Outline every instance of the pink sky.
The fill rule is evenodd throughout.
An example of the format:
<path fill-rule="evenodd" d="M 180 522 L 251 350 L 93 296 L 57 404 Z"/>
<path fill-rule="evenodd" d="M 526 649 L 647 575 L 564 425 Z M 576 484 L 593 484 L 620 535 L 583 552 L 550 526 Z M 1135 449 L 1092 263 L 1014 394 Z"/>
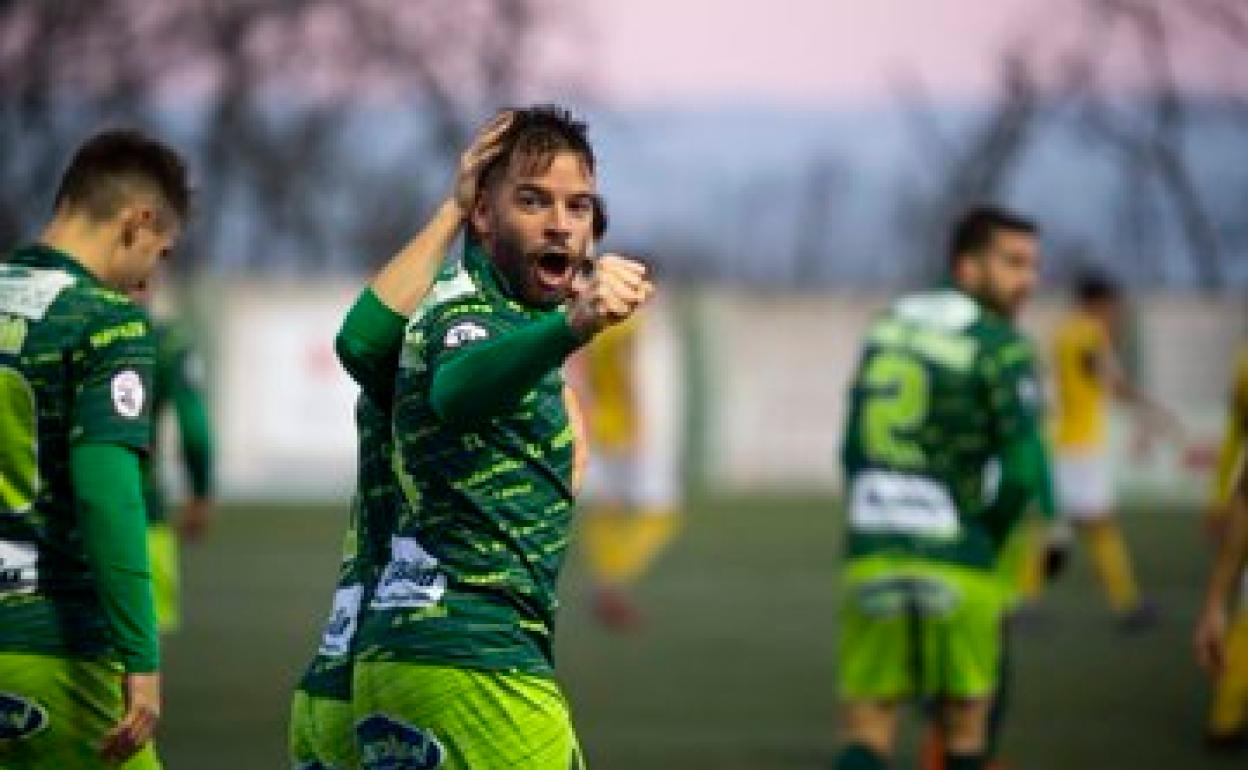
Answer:
<path fill-rule="evenodd" d="M 937 94 L 954 98 L 982 96 L 997 81 L 996 54 L 1015 39 L 1028 38 L 1048 49 L 1079 31 L 1082 17 L 1077 0 L 593 0 L 584 6 L 591 18 L 603 91 L 613 101 L 631 103 L 756 99 L 811 104 L 885 97 L 901 77 L 918 74 Z M 1187 82 L 1209 85 L 1218 80 L 1217 68 L 1206 64 L 1185 69 Z M 1130 83 L 1139 67 L 1129 52 L 1114 73 L 1119 82 Z"/>

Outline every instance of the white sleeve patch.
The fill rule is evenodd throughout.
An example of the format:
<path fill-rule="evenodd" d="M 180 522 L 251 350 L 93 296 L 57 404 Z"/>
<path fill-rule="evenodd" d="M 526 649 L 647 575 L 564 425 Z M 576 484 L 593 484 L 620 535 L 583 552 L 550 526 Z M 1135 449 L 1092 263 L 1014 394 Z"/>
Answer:
<path fill-rule="evenodd" d="M 472 321 L 464 321 L 450 328 L 444 338 L 444 347 L 449 348 L 456 348 L 468 343 L 483 340 L 489 338 L 489 332 L 482 326 Z"/>
<path fill-rule="evenodd" d="M 111 393 L 114 409 L 120 416 L 131 419 L 139 417 L 142 413 L 145 400 L 145 391 L 142 379 L 138 373 L 132 370 L 124 370 L 113 376 L 111 383 Z"/>

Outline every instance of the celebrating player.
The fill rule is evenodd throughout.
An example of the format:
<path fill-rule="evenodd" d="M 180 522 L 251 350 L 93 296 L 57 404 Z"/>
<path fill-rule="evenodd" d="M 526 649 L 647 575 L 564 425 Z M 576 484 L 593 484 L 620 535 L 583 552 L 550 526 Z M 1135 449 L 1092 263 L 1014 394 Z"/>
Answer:
<path fill-rule="evenodd" d="M 141 460 L 151 440 L 150 405 L 154 344 L 144 313 L 122 291 L 145 279 L 178 238 L 187 213 L 189 193 L 183 162 L 171 149 L 133 131 L 96 134 L 77 151 L 60 182 L 53 216 L 36 243 L 17 249 L 0 267 L 0 726 L 0 766 L 41 769 L 123 767 L 130 770 L 160 766 L 149 741 L 160 714 L 159 648 L 146 544 Z"/>
<path fill-rule="evenodd" d="M 471 233 L 460 269 L 442 276 L 407 327 L 393 399 L 395 439 L 403 498 L 390 558 L 361 620 L 353 695 L 362 765 L 370 770 L 390 766 L 400 757 L 410 764 L 459 769 L 529 768 L 566 770 L 576 759 L 575 739 L 565 701 L 553 678 L 552 644 L 556 584 L 568 538 L 572 510 L 573 430 L 566 415 L 561 367 L 566 357 L 604 328 L 627 319 L 652 290 L 641 265 L 615 256 L 600 257 L 587 287 L 568 297 L 593 233 L 594 156 L 582 125 L 554 107 L 517 110 L 502 139 L 503 151 L 486 168 L 469 218 Z"/>
<path fill-rule="evenodd" d="M 404 323 L 426 293 L 476 198 L 480 170 L 499 152 L 499 139 L 513 118 L 506 112 L 486 126 L 461 158 L 452 192 L 421 231 L 382 270 L 353 306 L 335 344 L 342 362 L 362 389 L 356 404 L 357 450 L 357 488 L 352 503 L 332 609 L 317 654 L 300 682 L 292 704 L 289 743 L 292 766 L 297 769 L 348 770 L 360 767 L 355 741 L 351 697 L 353 643 L 361 604 L 371 597 L 377 575 L 388 556 L 389 536 L 394 530 L 398 490 L 391 464 L 393 441 L 391 426 L 392 393 Z"/>
<path fill-rule="evenodd" d="M 845 745 L 837 761 L 838 770 L 870 770 L 886 767 L 893 750 L 902 703 L 911 697 L 939 702 L 938 719 L 946 734 L 946 769 L 977 770 L 985 765 L 987 715 L 998 683 L 1001 615 L 1009 595 L 996 570 L 999 549 L 1029 504 L 1043 494 L 1049 471 L 1040 427 L 1032 345 L 1014 328 L 1012 320 L 1034 285 L 1039 256 L 1034 226 L 1025 219 L 991 207 L 971 211 L 954 229 L 950 252 L 954 288 L 902 297 L 870 327 L 853 387 L 842 455 L 848 488 L 847 556 L 841 600 L 840 688 L 845 707 Z"/>

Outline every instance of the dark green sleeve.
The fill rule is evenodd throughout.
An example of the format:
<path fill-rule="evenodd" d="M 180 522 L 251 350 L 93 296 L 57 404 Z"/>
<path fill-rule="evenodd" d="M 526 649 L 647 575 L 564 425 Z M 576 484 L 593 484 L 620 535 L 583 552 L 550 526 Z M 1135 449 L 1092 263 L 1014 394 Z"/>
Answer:
<path fill-rule="evenodd" d="M 361 294 L 350 310 L 335 340 L 335 347 L 338 357 L 344 368 L 368 396 L 379 404 L 388 405 L 392 399 L 398 359 L 406 323 L 404 318 L 383 304 L 370 287 Z"/>
<path fill-rule="evenodd" d="M 201 365 L 197 356 L 188 348 L 179 354 L 172 376 L 171 390 L 181 443 L 183 461 L 192 494 L 198 498 L 207 498 L 212 496 L 214 489 L 214 444 L 212 430 L 202 386 Z"/>
<path fill-rule="evenodd" d="M 552 312 L 537 320 L 494 337 L 479 321 L 461 318 L 433 343 L 443 349 L 443 354 L 434 358 L 430 403 L 435 413 L 448 424 L 467 427 L 511 410 L 548 374 L 562 365 L 565 359 L 582 344 L 569 326 L 563 312 Z"/>
<path fill-rule="evenodd" d="M 146 518 L 139 458 L 133 451 L 114 444 L 83 443 L 72 448 L 70 459 L 70 469 L 77 511 L 86 553 L 95 577 L 96 586 L 115 648 L 126 671 L 132 673 L 156 672 L 159 667 L 159 643 L 154 610 L 146 532 Z"/>
<path fill-rule="evenodd" d="M 1015 436 L 1004 448 L 1000 456 L 1001 474 L 996 496 L 984 513 L 986 523 L 998 544 L 1002 543 L 1032 503 L 1038 503 L 1047 518 L 1052 518 L 1052 493 L 1046 448 L 1040 435 L 1034 434 Z"/>
<path fill-rule="evenodd" d="M 71 444 L 106 443 L 147 451 L 151 441 L 151 396 L 156 353 L 154 340 L 149 323 L 135 305 L 127 304 L 113 306 L 94 315 L 72 360 L 73 408 L 70 437 Z"/>

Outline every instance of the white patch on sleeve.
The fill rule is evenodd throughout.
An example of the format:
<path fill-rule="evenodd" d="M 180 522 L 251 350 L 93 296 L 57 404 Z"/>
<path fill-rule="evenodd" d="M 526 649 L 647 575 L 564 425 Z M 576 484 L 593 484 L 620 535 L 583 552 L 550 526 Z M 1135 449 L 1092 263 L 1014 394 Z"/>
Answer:
<path fill-rule="evenodd" d="M 445 348 L 456 348 L 468 343 L 483 340 L 489 338 L 489 333 L 482 325 L 469 321 L 464 321 L 450 328 L 445 335 L 444 344 Z"/>
<path fill-rule="evenodd" d="M 124 370 L 113 376 L 111 383 L 111 393 L 114 409 L 120 416 L 131 419 L 139 417 L 142 413 L 146 395 L 142 379 L 138 373 L 132 370 Z"/>
<path fill-rule="evenodd" d="M 330 657 L 345 657 L 350 651 L 352 641 L 356 631 L 363 593 L 363 587 L 358 584 L 338 588 L 335 593 L 332 611 L 324 631 L 318 654 Z"/>

